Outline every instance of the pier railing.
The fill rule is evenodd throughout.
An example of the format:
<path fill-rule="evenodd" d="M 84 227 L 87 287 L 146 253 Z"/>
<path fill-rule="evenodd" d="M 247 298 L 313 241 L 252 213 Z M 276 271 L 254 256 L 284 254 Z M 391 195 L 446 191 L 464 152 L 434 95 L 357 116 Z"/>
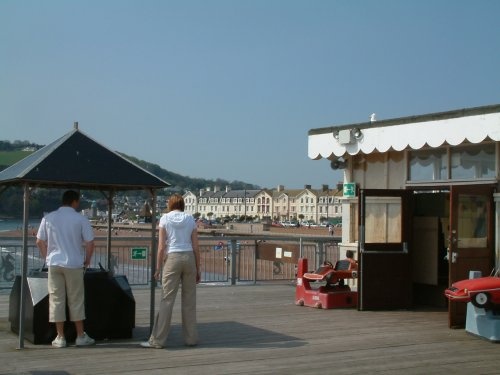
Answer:
<path fill-rule="evenodd" d="M 199 236 L 202 274 L 202 283 L 228 284 L 245 283 L 255 283 L 261 281 L 293 281 L 296 276 L 297 259 L 301 257 L 308 258 L 311 269 L 316 267 L 326 260 L 333 262 L 339 259 L 338 239 L 329 237 L 275 236 Z M 96 247 L 91 266 L 93 268 L 101 267 L 115 274 L 125 275 L 131 285 L 148 285 L 151 279 L 151 239 L 144 237 L 115 237 L 111 244 L 111 255 L 108 262 L 108 253 L 105 239 L 96 239 Z M 0 237 L 1 258 L 0 269 L 0 289 L 11 289 L 16 275 L 21 275 L 22 253 L 22 238 L 12 237 Z M 39 270 L 45 265 L 32 238 L 28 241 L 28 276 L 31 270 Z"/>

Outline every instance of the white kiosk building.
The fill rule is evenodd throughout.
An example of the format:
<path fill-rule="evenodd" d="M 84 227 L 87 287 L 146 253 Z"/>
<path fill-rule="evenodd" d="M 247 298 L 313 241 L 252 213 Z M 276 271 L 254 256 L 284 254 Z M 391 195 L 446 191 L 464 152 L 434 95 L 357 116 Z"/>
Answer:
<path fill-rule="evenodd" d="M 465 304 L 447 302 L 442 293 L 452 282 L 468 278 L 469 270 L 478 270 L 487 275 L 500 266 L 499 233 L 500 196 L 498 192 L 500 177 L 500 105 L 488 106 L 361 123 L 312 129 L 308 132 L 308 154 L 311 159 L 325 158 L 332 161 L 332 168 L 344 168 L 343 229 L 341 250 L 356 249 L 360 266 L 358 306 L 360 310 L 409 308 L 418 305 L 449 307 L 449 326 L 463 326 L 465 319 Z"/>

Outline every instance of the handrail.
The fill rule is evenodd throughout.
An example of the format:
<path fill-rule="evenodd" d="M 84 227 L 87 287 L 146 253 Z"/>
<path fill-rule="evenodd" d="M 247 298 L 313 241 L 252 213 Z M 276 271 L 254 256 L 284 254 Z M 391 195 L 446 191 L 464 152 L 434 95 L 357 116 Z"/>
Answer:
<path fill-rule="evenodd" d="M 297 263 L 291 263 L 300 257 L 307 257 L 311 266 L 316 266 L 325 260 L 334 261 L 338 260 L 340 239 L 326 236 L 268 235 L 264 234 L 254 235 L 233 234 L 229 235 L 211 235 L 201 234 L 199 238 L 202 264 L 202 283 L 225 283 L 233 285 L 239 282 L 250 282 L 280 280 L 295 280 Z M 107 250 L 106 237 L 97 235 L 96 240 L 96 247 L 91 267 L 96 267 L 100 263 L 111 272 L 126 275 L 131 285 L 149 285 L 151 273 L 151 236 L 125 236 L 113 237 L 110 257 Z M 22 237 L 0 236 L 0 246 L 2 250 L 1 268 L 5 257 L 10 254 L 8 269 L 0 268 L 0 289 L 8 289 L 12 287 L 15 275 L 19 275 L 22 249 Z M 260 243 L 264 243 L 272 245 L 281 243 L 288 244 L 299 251 L 291 258 L 275 259 L 259 256 L 257 249 Z M 28 239 L 28 254 L 29 264 L 28 269 L 39 269 L 43 263 L 36 248 L 34 235 Z M 138 246 L 147 248 L 145 259 L 132 258 L 132 249 L 137 250 Z"/>

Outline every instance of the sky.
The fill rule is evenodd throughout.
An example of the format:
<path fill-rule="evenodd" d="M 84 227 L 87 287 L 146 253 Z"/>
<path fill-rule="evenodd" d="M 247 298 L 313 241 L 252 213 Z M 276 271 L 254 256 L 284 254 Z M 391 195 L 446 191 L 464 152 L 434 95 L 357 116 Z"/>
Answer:
<path fill-rule="evenodd" d="M 196 0 L 65 0 L 0 0 L 0 140 L 23 140 L 46 145 L 72 131 L 74 122 L 78 121 L 80 131 L 106 147 L 158 165 L 170 171 L 194 178 L 237 180 L 268 188 L 284 185 L 287 189 L 298 189 L 308 185 L 319 189 L 324 183 L 332 187 L 342 180 L 342 172 L 331 170 L 328 160 L 310 160 L 307 155 L 309 129 L 369 121 L 370 114 L 375 112 L 378 120 L 452 110 L 500 103 L 500 1 L 492 0 Z"/>

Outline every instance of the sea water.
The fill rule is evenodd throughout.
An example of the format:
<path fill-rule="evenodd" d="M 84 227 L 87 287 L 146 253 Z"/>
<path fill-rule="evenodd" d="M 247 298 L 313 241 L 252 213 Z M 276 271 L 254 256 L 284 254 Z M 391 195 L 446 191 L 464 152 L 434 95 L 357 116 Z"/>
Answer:
<path fill-rule="evenodd" d="M 0 233 L 3 232 L 15 230 L 21 230 L 23 227 L 23 220 L 21 219 L 0 219 Z M 40 219 L 30 219 L 28 222 L 28 227 L 29 229 L 38 228 L 38 227 L 40 223 Z"/>

